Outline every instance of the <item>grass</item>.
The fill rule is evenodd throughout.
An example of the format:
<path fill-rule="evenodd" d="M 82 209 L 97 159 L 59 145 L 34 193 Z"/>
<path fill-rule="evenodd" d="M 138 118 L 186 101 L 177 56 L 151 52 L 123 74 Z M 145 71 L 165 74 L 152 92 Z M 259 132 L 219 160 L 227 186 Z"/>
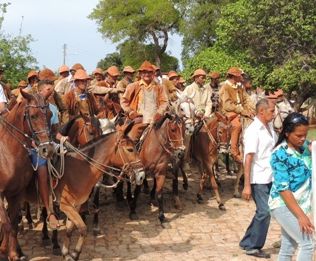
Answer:
<path fill-rule="evenodd" d="M 316 128 L 314 128 L 316 127 L 312 128 L 309 130 L 307 139 L 312 140 L 316 140 Z"/>

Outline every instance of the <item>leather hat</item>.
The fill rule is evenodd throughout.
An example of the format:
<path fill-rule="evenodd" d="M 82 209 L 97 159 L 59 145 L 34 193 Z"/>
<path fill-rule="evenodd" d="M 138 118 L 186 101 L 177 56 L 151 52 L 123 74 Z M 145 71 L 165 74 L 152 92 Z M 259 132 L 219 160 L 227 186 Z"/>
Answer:
<path fill-rule="evenodd" d="M 75 70 L 75 71 L 79 69 L 85 70 L 83 66 L 79 63 L 77 63 L 73 65 L 70 70 Z"/>
<path fill-rule="evenodd" d="M 136 72 L 135 71 L 131 66 L 126 66 L 125 68 L 124 66 L 123 72 L 132 73 Z"/>
<path fill-rule="evenodd" d="M 28 73 L 27 78 L 28 79 L 29 79 L 33 77 L 38 77 L 38 72 L 34 70 L 32 70 Z"/>
<path fill-rule="evenodd" d="M 180 76 L 176 73 L 178 72 L 173 71 L 169 71 L 168 76 L 169 80 L 173 77 L 178 77 Z"/>
<path fill-rule="evenodd" d="M 103 72 L 101 68 L 97 68 L 93 71 L 93 75 L 98 74 L 103 75 Z"/>
<path fill-rule="evenodd" d="M 241 77 L 244 72 L 239 68 L 237 67 L 231 67 L 227 72 L 228 75 L 232 75 L 237 77 Z"/>
<path fill-rule="evenodd" d="M 59 73 L 68 72 L 69 72 L 69 67 L 67 65 L 63 65 L 59 67 Z"/>
<path fill-rule="evenodd" d="M 24 88 L 28 86 L 28 83 L 25 81 L 23 80 L 19 82 L 18 85 L 19 89 L 20 87 L 23 88 Z"/>
<path fill-rule="evenodd" d="M 116 77 L 114 76 L 119 76 L 120 74 L 119 69 L 115 66 L 110 66 L 106 71 L 106 73 L 110 75 Z"/>
<path fill-rule="evenodd" d="M 148 61 L 144 61 L 141 66 L 140 65 L 139 71 L 149 71 L 154 72 L 155 70 L 153 65 Z"/>
<path fill-rule="evenodd" d="M 220 78 L 220 73 L 215 71 L 209 73 L 210 78 L 215 79 L 216 79 Z"/>
<path fill-rule="evenodd" d="M 193 78 L 197 76 L 206 76 L 206 72 L 202 69 L 198 69 L 194 71 Z"/>
<path fill-rule="evenodd" d="M 91 79 L 89 75 L 87 74 L 85 70 L 81 69 L 78 69 L 74 75 L 74 80 L 86 80 Z"/>
<path fill-rule="evenodd" d="M 42 70 L 38 73 L 38 77 L 40 81 L 44 80 L 55 81 L 57 79 L 53 71 L 47 68 L 46 68 Z"/>

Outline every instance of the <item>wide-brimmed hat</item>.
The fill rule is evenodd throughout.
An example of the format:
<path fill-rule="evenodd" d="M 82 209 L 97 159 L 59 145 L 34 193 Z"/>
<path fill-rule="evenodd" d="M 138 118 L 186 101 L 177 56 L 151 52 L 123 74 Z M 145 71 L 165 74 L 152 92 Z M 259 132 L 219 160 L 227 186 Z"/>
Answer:
<path fill-rule="evenodd" d="M 96 68 L 93 72 L 92 74 L 94 75 L 97 74 L 103 75 L 103 72 L 101 68 Z"/>
<path fill-rule="evenodd" d="M 26 81 L 22 80 L 18 83 L 18 87 L 20 88 L 24 88 L 28 86 L 28 83 Z"/>
<path fill-rule="evenodd" d="M 74 80 L 86 80 L 91 79 L 90 77 L 85 70 L 81 69 L 78 69 L 74 75 Z"/>
<path fill-rule="evenodd" d="M 199 69 L 195 70 L 193 74 L 193 78 L 199 76 L 206 76 L 206 72 L 202 69 Z"/>
<path fill-rule="evenodd" d="M 210 78 L 215 79 L 216 79 L 220 78 L 220 73 L 215 71 L 209 73 Z"/>
<path fill-rule="evenodd" d="M 63 65 L 59 67 L 59 73 L 68 72 L 69 72 L 69 67 L 67 65 Z"/>
<path fill-rule="evenodd" d="M 228 75 L 236 76 L 237 77 L 241 77 L 244 72 L 240 68 L 236 67 L 231 67 L 227 72 Z"/>
<path fill-rule="evenodd" d="M 153 65 L 148 61 L 144 61 L 138 70 L 141 71 L 149 71 L 154 72 L 155 70 Z"/>
<path fill-rule="evenodd" d="M 110 66 L 106 71 L 106 73 L 114 77 L 116 77 L 120 75 L 119 69 L 115 66 Z"/>
<path fill-rule="evenodd" d="M 168 76 L 169 80 L 174 77 L 179 77 L 179 76 L 176 71 L 169 71 Z"/>
<path fill-rule="evenodd" d="M 38 77 L 40 81 L 48 80 L 49 81 L 55 81 L 57 79 L 53 71 L 48 68 L 46 68 L 42 70 L 38 73 Z"/>
<path fill-rule="evenodd" d="M 38 72 L 34 70 L 33 70 L 29 71 L 29 72 L 27 76 L 27 79 L 29 79 L 33 77 L 37 77 L 38 79 Z"/>
<path fill-rule="evenodd" d="M 127 66 L 125 68 L 124 66 L 123 72 L 126 73 L 124 72 L 129 73 L 134 73 L 135 71 L 131 66 Z"/>
<path fill-rule="evenodd" d="M 77 63 L 73 65 L 70 70 L 74 70 L 75 71 L 80 69 L 85 70 L 83 66 L 79 63 Z"/>

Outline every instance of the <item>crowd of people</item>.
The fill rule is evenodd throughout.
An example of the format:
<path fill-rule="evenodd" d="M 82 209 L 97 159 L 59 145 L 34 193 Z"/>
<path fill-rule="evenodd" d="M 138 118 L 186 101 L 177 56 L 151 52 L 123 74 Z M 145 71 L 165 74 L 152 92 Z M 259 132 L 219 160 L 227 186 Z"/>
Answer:
<path fill-rule="evenodd" d="M 5 117 L 10 107 L 24 99 L 21 92 L 38 93 L 48 101 L 52 114 L 51 121 L 52 131 L 57 139 L 67 139 L 68 126 L 77 120 L 96 122 L 95 119 L 107 118 L 112 119 L 122 114 L 130 121 L 134 121 L 132 141 L 138 141 L 147 126 L 160 120 L 168 109 L 181 95 L 191 99 L 195 106 L 195 117 L 201 119 L 211 117 L 214 112 L 224 113 L 231 123 L 230 153 L 233 159 L 244 166 L 244 183 L 243 196 L 247 201 L 252 197 L 256 204 L 256 212 L 252 221 L 240 243 L 240 247 L 246 250 L 246 254 L 269 259 L 270 255 L 262 250 L 267 236 L 271 214 L 281 226 L 281 245 L 279 260 L 290 260 L 297 246 L 299 247 L 298 260 L 312 260 L 314 247 L 312 235 L 314 228 L 308 216 L 311 208 L 311 162 L 310 143 L 306 140 L 308 128 L 308 121 L 303 115 L 293 112 L 286 116 L 277 133 L 272 123 L 275 116 L 276 104 L 285 97 L 281 90 L 267 95 L 259 88 L 253 91 L 250 78 L 238 67 L 230 67 L 225 76 L 215 71 L 207 73 L 200 68 L 193 72 L 189 85 L 175 70 L 163 74 L 159 68 L 146 60 L 137 70 L 128 65 L 120 72 L 116 65 L 103 70 L 97 67 L 90 76 L 79 62 L 70 67 L 63 65 L 58 69 L 58 78 L 53 71 L 47 68 L 38 72 L 33 70 L 28 73 L 27 81 L 21 80 L 17 89 L 9 90 L 1 82 L 0 93 L 0 115 Z M 33 153 L 31 156 L 33 164 L 38 164 L 40 194 L 44 204 L 49 210 L 46 160 Z M 240 148 L 240 139 L 243 128 L 242 119 L 253 119 L 252 123 L 244 131 L 244 152 Z M 49 211 L 49 224 L 55 228 L 59 225 L 53 211 Z"/>

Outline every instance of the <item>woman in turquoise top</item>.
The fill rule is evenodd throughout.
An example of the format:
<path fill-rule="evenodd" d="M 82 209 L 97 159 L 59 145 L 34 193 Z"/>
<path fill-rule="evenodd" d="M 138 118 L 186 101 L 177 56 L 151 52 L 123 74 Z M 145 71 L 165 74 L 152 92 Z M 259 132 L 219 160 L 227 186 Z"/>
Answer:
<path fill-rule="evenodd" d="M 308 129 L 308 120 L 302 115 L 298 113 L 291 113 L 285 118 L 281 132 L 270 161 L 273 173 L 273 181 L 269 201 L 269 206 L 271 210 L 271 214 L 281 226 L 281 246 L 278 260 L 291 260 L 297 247 L 299 248 L 297 260 L 304 261 L 313 260 L 313 254 L 314 250 L 313 237 L 314 227 L 308 216 L 311 209 L 311 155 L 309 146 L 310 142 L 306 141 Z"/>

